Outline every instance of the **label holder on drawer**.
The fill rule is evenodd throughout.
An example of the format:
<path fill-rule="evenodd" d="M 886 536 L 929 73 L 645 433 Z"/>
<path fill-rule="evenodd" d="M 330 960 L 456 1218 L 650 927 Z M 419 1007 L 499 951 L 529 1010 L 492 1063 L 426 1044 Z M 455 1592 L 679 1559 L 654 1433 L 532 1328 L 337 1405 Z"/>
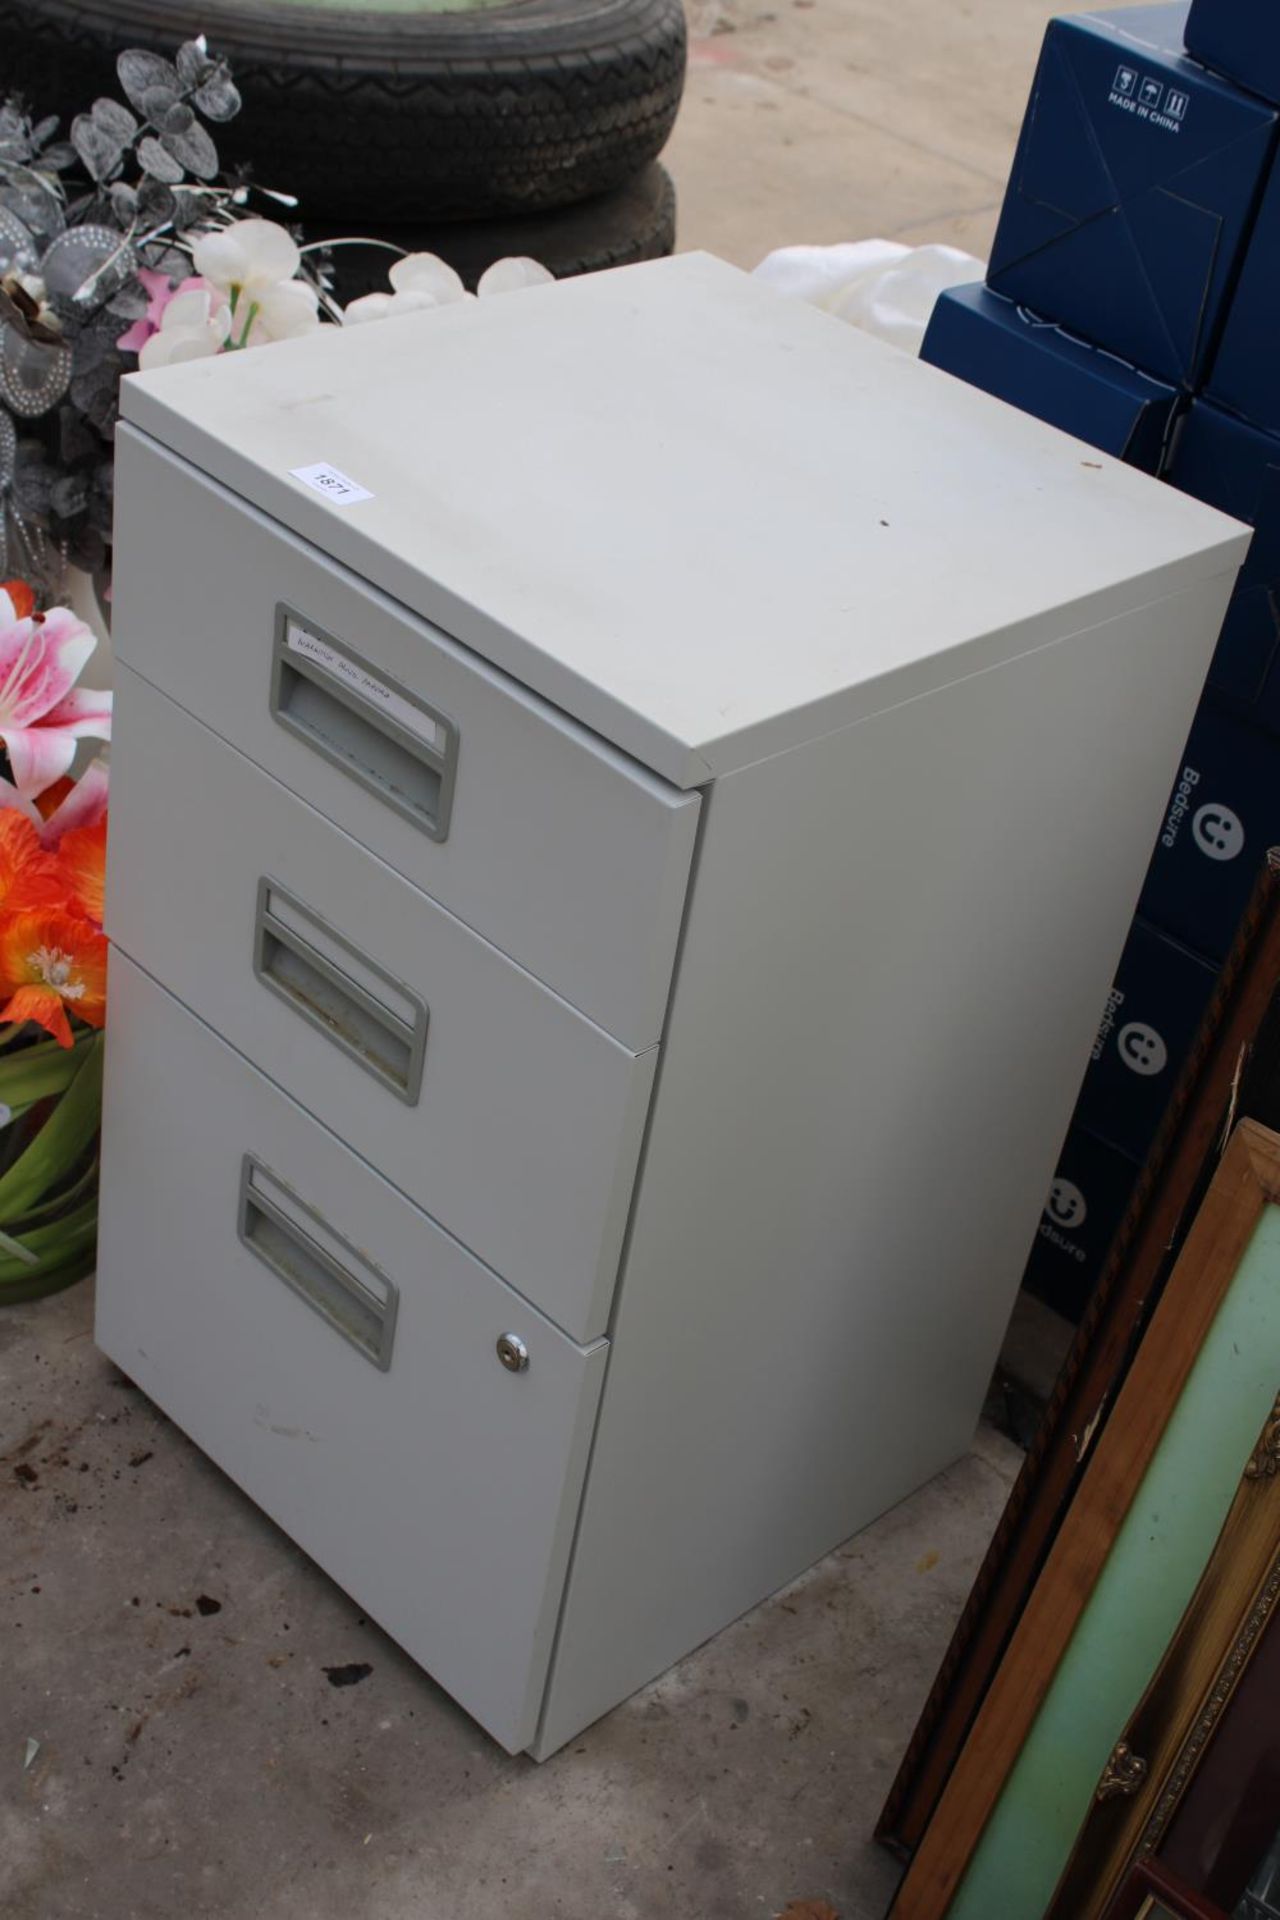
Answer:
<path fill-rule="evenodd" d="M 241 1172 L 238 1230 L 243 1245 L 363 1356 L 384 1372 L 390 1369 L 400 1294 L 394 1282 L 332 1229 L 327 1222 L 252 1154 L 244 1155 Z"/>
<path fill-rule="evenodd" d="M 432 838 L 443 843 L 449 832 L 459 746 L 457 728 L 446 716 L 360 656 L 356 650 L 282 602 L 276 610 L 269 709 L 277 722 Z"/>
<path fill-rule="evenodd" d="M 260 982 L 407 1105 L 416 1105 L 420 1097 L 430 1013 L 427 1003 L 402 982 L 388 974 L 310 908 L 267 875 L 258 882 L 253 961 L 254 971 Z"/>

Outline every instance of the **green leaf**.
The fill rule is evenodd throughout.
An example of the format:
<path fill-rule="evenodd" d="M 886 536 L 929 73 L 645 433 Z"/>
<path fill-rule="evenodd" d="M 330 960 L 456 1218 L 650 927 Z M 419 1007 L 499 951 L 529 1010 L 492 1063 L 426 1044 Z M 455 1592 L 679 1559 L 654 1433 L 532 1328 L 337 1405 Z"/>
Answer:
<path fill-rule="evenodd" d="M 52 1198 L 33 1208 L 18 1221 L 10 1222 L 9 1233 L 24 1243 L 31 1229 L 69 1213 L 78 1207 L 83 1200 L 96 1192 L 100 1166 L 99 1158 L 95 1154 L 83 1172 L 70 1187 L 59 1191 Z"/>
<path fill-rule="evenodd" d="M 68 1050 L 51 1037 L 17 1053 L 0 1057 L 0 1101 L 16 1114 L 39 1100 L 64 1091 L 76 1074 L 95 1035 L 83 1032 Z"/>
<path fill-rule="evenodd" d="M 96 1194 L 67 1217 L 24 1236 L 25 1252 L 35 1260 L 20 1259 L 0 1253 L 0 1306 L 39 1297 L 69 1285 L 92 1270 L 96 1254 L 98 1205 Z"/>
<path fill-rule="evenodd" d="M 39 1269 L 27 1269 L 23 1278 L 0 1285 L 0 1308 L 48 1296 L 64 1289 L 85 1278 L 94 1271 L 96 1263 L 96 1235 L 94 1242 L 65 1263 L 42 1263 Z"/>
<path fill-rule="evenodd" d="M 51 1190 L 76 1167 L 99 1129 L 101 1116 L 103 1053 L 102 1034 L 94 1034 L 82 1057 L 77 1072 L 50 1115 L 31 1142 L 0 1178 L 0 1225 L 9 1228 L 49 1196 Z"/>
<path fill-rule="evenodd" d="M 63 1217 L 33 1229 L 21 1236 L 26 1255 L 42 1261 L 54 1260 L 61 1262 L 96 1229 L 98 1201 L 95 1193 Z M 0 1281 L 16 1273 L 19 1277 L 29 1263 L 26 1259 L 0 1251 Z"/>

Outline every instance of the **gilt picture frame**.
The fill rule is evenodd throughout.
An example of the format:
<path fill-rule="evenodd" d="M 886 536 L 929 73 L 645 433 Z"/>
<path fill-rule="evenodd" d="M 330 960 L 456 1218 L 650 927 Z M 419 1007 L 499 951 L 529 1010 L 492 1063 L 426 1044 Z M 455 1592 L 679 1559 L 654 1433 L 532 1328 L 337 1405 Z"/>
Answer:
<path fill-rule="evenodd" d="M 1123 1796 L 1132 1779 L 1131 1754 L 1119 1751 L 1126 1718 L 1141 1699 L 1232 1507 L 1241 1471 L 1280 1387 L 1280 1135 L 1247 1120 L 1235 1128 L 1100 1439 L 1090 1450 L 1083 1476 L 891 1910 L 892 1920 L 968 1920 L 976 1913 L 1045 1913 L 1093 1795 L 1111 1766 L 1107 1797 Z"/>
<path fill-rule="evenodd" d="M 1147 1861 L 1134 1868 L 1107 1912 L 1106 1920 L 1228 1920 L 1222 1909 L 1204 1898 L 1167 1871 L 1158 1861 Z"/>
<path fill-rule="evenodd" d="M 1107 1790 L 1115 1769 L 1101 1780 L 1044 1920 L 1106 1920 L 1112 1901 L 1132 1867 L 1158 1856 L 1239 1690 L 1272 1631 L 1280 1601 L 1280 1394 L 1246 1466 L 1231 1510 L 1194 1595 L 1146 1693 L 1120 1736 L 1129 1782 L 1121 1792 Z M 1280 1807 L 1271 1808 L 1270 1826 L 1280 1826 Z"/>
<path fill-rule="evenodd" d="M 1272 849 L 1263 864 L 1248 910 L 1100 1278 L 951 1639 L 878 1821 L 875 1836 L 900 1857 L 910 1861 L 927 1829 L 1045 1563 L 1086 1465 L 1100 1441 L 1144 1332 L 1167 1282 L 1195 1211 L 1214 1174 L 1234 1121 L 1245 1116 L 1280 1129 L 1280 849 Z"/>

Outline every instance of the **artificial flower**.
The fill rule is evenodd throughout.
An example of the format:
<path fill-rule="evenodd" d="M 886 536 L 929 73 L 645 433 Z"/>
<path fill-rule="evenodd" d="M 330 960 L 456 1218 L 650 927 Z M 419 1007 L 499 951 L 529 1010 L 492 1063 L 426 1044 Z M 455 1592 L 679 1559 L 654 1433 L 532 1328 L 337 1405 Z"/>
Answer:
<path fill-rule="evenodd" d="M 0 629 L 9 626 L 14 620 L 27 617 L 35 610 L 35 596 L 31 587 L 24 581 L 12 579 L 0 583 Z"/>
<path fill-rule="evenodd" d="M 388 271 L 388 278 L 396 297 L 411 294 L 425 295 L 436 305 L 452 304 L 467 298 L 467 290 L 456 270 L 439 257 L 428 253 L 407 254 L 394 262 Z"/>
<path fill-rule="evenodd" d="M 94 1029 L 105 1025 L 108 944 L 104 934 L 86 919 L 57 907 L 20 912 L 0 922 L 0 988 L 11 996 L 0 1010 L 0 1022 L 20 1024 L 31 1020 L 46 1029 L 65 1048 L 73 1044 L 69 1012 Z"/>
<path fill-rule="evenodd" d="M 109 769 L 105 759 L 96 758 L 77 779 L 64 778 L 54 783 L 33 799 L 23 795 L 10 783 L 0 778 L 0 808 L 18 810 L 30 821 L 46 851 L 56 851 L 66 833 L 76 828 L 95 826 L 106 816 L 109 791 Z"/>
<path fill-rule="evenodd" d="M 285 282 L 266 290 L 251 301 L 243 325 L 236 333 L 232 344 L 239 347 L 250 347 L 301 336 L 319 327 L 318 295 L 314 287 L 300 280 Z"/>
<path fill-rule="evenodd" d="M 357 325 L 392 317 L 398 317 L 414 311 L 429 310 L 440 304 L 428 294 L 416 291 L 407 291 L 395 294 L 373 292 L 358 297 L 344 308 L 344 324 Z"/>
<path fill-rule="evenodd" d="M 435 255 L 423 253 L 407 255 L 397 260 L 389 270 L 392 293 L 374 292 L 360 297 L 350 303 L 344 311 L 344 323 L 359 324 L 464 301 L 470 297 L 460 277 L 452 267 Z"/>
<path fill-rule="evenodd" d="M 226 345 L 232 328 L 231 311 L 219 292 L 198 279 L 186 283 L 186 291 L 176 292 L 163 308 L 159 328 L 143 343 L 138 356 L 140 370 L 146 370 L 215 355 Z"/>
<path fill-rule="evenodd" d="M 254 297 L 295 276 L 301 263 L 300 249 L 286 229 L 277 223 L 253 217 L 196 237 L 191 252 L 197 272 L 227 295 Z"/>
<path fill-rule="evenodd" d="M 148 340 L 160 330 L 165 310 L 177 294 L 199 289 L 204 283 L 198 276 L 186 278 L 176 285 L 167 274 L 139 266 L 137 277 L 148 297 L 146 313 L 136 320 L 116 342 L 117 349 L 139 353 Z"/>
<path fill-rule="evenodd" d="M 105 691 L 77 689 L 75 683 L 98 643 L 90 629 L 66 607 L 10 620 L 11 600 L 6 596 L 0 604 L 0 740 L 8 755 L 14 783 L 19 793 L 31 799 L 71 770 L 80 737 L 110 738 L 112 695 Z"/>
<path fill-rule="evenodd" d="M 457 272 L 439 257 L 429 254 L 410 254 L 396 261 L 388 271 L 393 293 L 374 292 L 355 299 L 343 312 L 346 324 L 359 324 L 456 303 L 471 298 Z M 554 276 L 537 262 L 525 257 L 512 257 L 493 263 L 481 277 L 476 291 L 482 297 L 553 281 Z"/>
<path fill-rule="evenodd" d="M 104 919 L 104 901 L 107 846 L 107 820 L 105 812 L 94 825 L 74 827 L 62 834 L 54 870 L 55 878 L 63 886 L 64 896 L 69 886 L 72 911 L 81 912 L 100 928 Z M 5 819 L 18 816 L 0 814 L 0 826 Z"/>
<path fill-rule="evenodd" d="M 23 813 L 11 808 L 0 811 L 0 911 L 7 913 L 60 903 L 66 899 L 68 885 L 56 860 L 44 847 L 37 829 Z M 92 852 L 87 848 L 77 849 L 75 871 L 79 877 L 81 866 L 93 859 Z M 85 885 L 92 891 L 92 873 L 86 870 Z"/>
<path fill-rule="evenodd" d="M 280 224 L 257 218 L 240 221 L 196 239 L 192 247 L 193 263 L 206 282 L 225 298 L 233 318 L 231 347 L 251 346 L 307 333 L 319 325 L 318 297 L 312 284 L 295 278 L 301 265 L 301 252 L 292 237 Z"/>
<path fill-rule="evenodd" d="M 480 278 L 477 288 L 478 295 L 482 298 L 544 284 L 554 283 L 555 276 L 537 261 L 529 257 L 513 256 L 494 262 Z"/>
<path fill-rule="evenodd" d="M 55 786 L 54 796 L 46 811 L 46 796 L 42 795 L 39 803 L 42 817 L 41 840 L 47 848 L 58 849 L 64 836 L 73 829 L 96 826 L 106 818 L 109 795 L 109 768 L 106 760 L 100 757 L 94 760 L 75 781 L 65 781 L 61 791 Z"/>

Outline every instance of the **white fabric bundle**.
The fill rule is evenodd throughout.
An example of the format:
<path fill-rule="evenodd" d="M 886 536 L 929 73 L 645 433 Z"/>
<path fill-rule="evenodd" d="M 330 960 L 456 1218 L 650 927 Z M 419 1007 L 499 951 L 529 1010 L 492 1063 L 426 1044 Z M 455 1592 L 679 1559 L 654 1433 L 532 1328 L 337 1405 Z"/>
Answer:
<path fill-rule="evenodd" d="M 827 246 L 792 246 L 773 251 L 755 270 L 756 275 L 784 294 L 805 300 L 910 353 L 918 353 L 937 297 L 947 288 L 984 278 L 984 262 L 958 249 L 941 244 L 912 248 L 900 243 L 873 239 Z"/>

